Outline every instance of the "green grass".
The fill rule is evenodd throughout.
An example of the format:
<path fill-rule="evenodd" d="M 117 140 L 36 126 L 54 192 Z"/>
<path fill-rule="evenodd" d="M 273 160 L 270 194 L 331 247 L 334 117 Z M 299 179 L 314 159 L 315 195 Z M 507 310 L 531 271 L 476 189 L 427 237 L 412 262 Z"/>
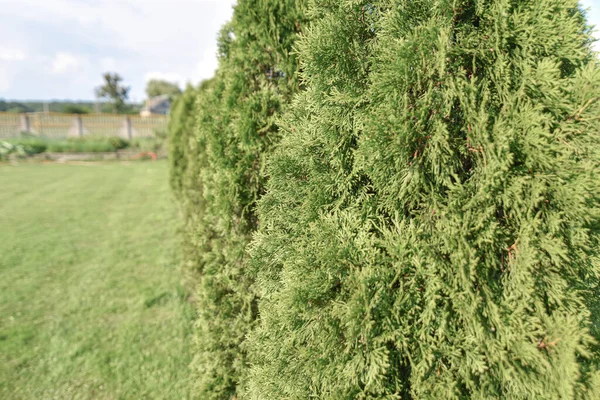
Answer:
<path fill-rule="evenodd" d="M 0 165 L 0 399 L 180 399 L 189 397 L 190 337 L 193 311 L 179 283 L 176 236 L 177 216 L 167 185 L 167 163 L 138 162 L 129 164 L 98 164 L 76 165 L 39 164 Z"/>

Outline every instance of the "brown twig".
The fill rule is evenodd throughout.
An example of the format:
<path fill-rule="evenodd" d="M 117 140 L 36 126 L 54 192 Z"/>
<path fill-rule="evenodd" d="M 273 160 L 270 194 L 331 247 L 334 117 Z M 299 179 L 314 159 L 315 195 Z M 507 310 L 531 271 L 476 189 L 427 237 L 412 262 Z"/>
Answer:
<path fill-rule="evenodd" d="M 600 100 L 600 98 L 594 98 L 592 99 L 591 99 L 582 107 L 578 110 L 576 114 L 570 117 L 569 119 L 572 119 L 579 120 L 580 117 L 582 113 L 594 103 L 599 100 Z"/>
<path fill-rule="evenodd" d="M 554 347 L 559 343 L 561 339 L 559 338 L 553 341 L 548 342 L 548 338 L 546 336 L 544 339 L 540 339 L 537 346 L 538 350 L 546 349 L 550 350 Z"/>

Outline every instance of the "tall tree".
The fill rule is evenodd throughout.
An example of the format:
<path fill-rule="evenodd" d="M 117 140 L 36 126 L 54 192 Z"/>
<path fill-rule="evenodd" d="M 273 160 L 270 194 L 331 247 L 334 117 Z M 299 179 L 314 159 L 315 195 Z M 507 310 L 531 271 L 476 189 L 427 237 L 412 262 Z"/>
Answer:
<path fill-rule="evenodd" d="M 153 79 L 148 81 L 146 85 L 146 93 L 148 98 L 164 95 L 168 95 L 172 101 L 173 100 L 183 93 L 177 84 L 162 80 Z"/>
<path fill-rule="evenodd" d="M 103 75 L 104 83 L 103 85 L 96 88 L 96 97 L 107 99 L 112 103 L 113 113 L 123 112 L 126 108 L 125 102 L 128 98 L 130 87 L 122 85 L 123 78 L 116 73 L 107 72 Z"/>
<path fill-rule="evenodd" d="M 314 0 L 312 11 L 317 18 L 299 48 L 307 88 L 285 117 L 285 135 L 269 165 L 267 191 L 259 203 L 260 228 L 252 244 L 252 261 L 258 271 L 260 321 L 246 342 L 251 359 L 247 399 L 600 399 L 599 353 L 593 338 L 598 336 L 600 193 L 600 67 L 590 48 L 590 30 L 576 0 L 496 0 L 348 1 Z"/>

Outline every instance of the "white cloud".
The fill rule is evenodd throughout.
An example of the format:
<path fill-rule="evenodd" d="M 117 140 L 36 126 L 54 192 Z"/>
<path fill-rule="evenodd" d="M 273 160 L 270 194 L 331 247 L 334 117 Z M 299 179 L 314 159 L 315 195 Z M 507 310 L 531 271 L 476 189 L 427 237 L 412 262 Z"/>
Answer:
<path fill-rule="evenodd" d="M 15 61 L 22 61 L 26 59 L 26 55 L 24 51 L 17 49 L 12 48 L 0 47 L 0 61 L 14 62 Z"/>
<path fill-rule="evenodd" d="M 600 0 L 581 0 L 581 4 L 583 8 L 587 9 L 587 13 L 588 21 L 590 24 L 595 26 L 593 34 L 598 39 L 600 39 Z M 595 44 L 595 49 L 600 52 L 600 42 L 597 41 Z"/>
<path fill-rule="evenodd" d="M 0 65 L 0 91 L 4 92 L 5 91 L 9 89 L 11 85 L 8 72 L 6 68 Z"/>
<path fill-rule="evenodd" d="M 178 86 L 182 87 L 186 80 L 184 76 L 178 73 L 174 72 L 163 72 L 154 71 L 144 74 L 144 84 L 151 80 L 162 80 L 177 84 Z"/>
<path fill-rule="evenodd" d="M 85 56 L 81 56 L 66 52 L 58 52 L 55 56 L 52 62 L 52 74 L 62 74 L 74 72 L 81 70 L 88 62 L 87 58 Z"/>
<path fill-rule="evenodd" d="M 195 84 L 197 84 L 206 79 L 212 78 L 218 66 L 217 54 L 217 48 L 216 44 L 210 46 L 203 51 L 200 58 L 191 74 L 184 71 L 151 71 L 144 74 L 144 83 L 154 79 L 168 81 L 176 84 L 183 88 L 188 82 Z"/>
<path fill-rule="evenodd" d="M 205 49 L 200 60 L 197 65 L 196 76 L 197 82 L 207 79 L 211 78 L 214 74 L 218 66 L 217 53 L 217 45 L 213 45 Z"/>
<path fill-rule="evenodd" d="M 210 25 L 215 22 L 219 26 L 229 18 L 236 0 L 110 0 L 96 1 L 58 0 L 1 0 L 0 15 L 12 16 L 17 15 L 32 21 L 43 23 L 51 22 L 71 27 L 72 31 L 91 29 L 101 30 L 112 34 L 112 38 L 121 48 L 138 49 L 146 47 L 147 51 L 170 43 L 176 52 L 184 47 L 177 48 L 187 39 L 198 40 L 204 29 L 203 25 Z M 104 44 L 102 35 L 88 35 L 87 40 Z M 216 38 L 216 34 L 205 38 L 213 43 Z"/>
<path fill-rule="evenodd" d="M 100 60 L 100 65 L 103 71 L 108 71 L 106 72 L 112 71 L 116 71 L 117 69 L 117 61 L 112 57 L 105 57 Z"/>
<path fill-rule="evenodd" d="M 0 36 L 7 38 L 18 38 L 19 42 L 9 44 L 26 51 L 26 59 L 18 71 L 13 71 L 16 79 L 8 92 L 1 94 L 9 98 L 51 98 L 58 97 L 93 98 L 93 88 L 101 83 L 101 74 L 108 71 L 117 73 L 123 77 L 126 85 L 131 86 L 131 96 L 139 98 L 144 96 L 146 81 L 151 78 L 159 78 L 177 82 L 182 86 L 189 82 L 196 83 L 212 76 L 217 65 L 215 51 L 218 30 L 231 17 L 234 0 L 0 0 Z M 48 80 L 47 74 L 53 74 L 54 80 Z M 40 70 L 39 65 L 46 65 L 46 71 Z M 22 57 L 11 54 L 10 59 Z M 5 41 L 0 46 L 9 46 Z M 10 56 L 1 56 L 0 61 Z"/>

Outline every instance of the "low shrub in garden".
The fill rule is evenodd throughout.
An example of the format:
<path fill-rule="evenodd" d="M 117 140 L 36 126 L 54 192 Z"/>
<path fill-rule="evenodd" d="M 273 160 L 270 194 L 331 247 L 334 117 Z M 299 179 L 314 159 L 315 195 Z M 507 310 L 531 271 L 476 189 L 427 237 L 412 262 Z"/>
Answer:
<path fill-rule="evenodd" d="M 13 144 L 9 142 L 5 141 L 0 141 L 0 161 L 5 161 L 9 160 L 11 156 L 22 157 L 26 157 L 27 153 L 23 145 L 17 144 Z"/>
<path fill-rule="evenodd" d="M 69 152 L 78 153 L 90 152 L 88 153 L 101 152 L 111 152 L 124 149 L 130 147 L 131 143 L 127 140 L 119 137 L 93 137 L 95 136 L 58 139 L 41 136 L 26 135 L 18 138 L 7 139 L 6 142 L 16 145 L 22 146 L 29 155 L 42 153 L 46 151 L 51 152 L 64 153 Z"/>
<path fill-rule="evenodd" d="M 108 139 L 108 141 L 115 151 L 116 150 L 120 150 L 129 147 L 130 143 L 130 142 L 122 138 L 118 137 L 112 137 Z"/>
<path fill-rule="evenodd" d="M 111 152 L 129 147 L 129 142 L 124 139 L 116 137 L 110 137 L 106 138 L 102 137 L 82 137 L 80 138 L 71 138 L 64 140 L 50 140 L 47 148 L 49 152 L 64 153 L 71 152 L 78 153 Z"/>
<path fill-rule="evenodd" d="M 129 148 L 133 150 L 140 151 L 149 151 L 158 152 L 165 151 L 165 144 L 166 140 L 165 139 L 149 137 L 144 137 L 142 138 L 132 138 L 129 142 Z"/>
<path fill-rule="evenodd" d="M 29 155 L 37 154 L 42 153 L 47 150 L 48 144 L 48 139 L 41 137 L 37 137 L 29 135 L 23 136 L 13 139 L 7 139 L 6 142 L 23 147 L 25 152 Z"/>

